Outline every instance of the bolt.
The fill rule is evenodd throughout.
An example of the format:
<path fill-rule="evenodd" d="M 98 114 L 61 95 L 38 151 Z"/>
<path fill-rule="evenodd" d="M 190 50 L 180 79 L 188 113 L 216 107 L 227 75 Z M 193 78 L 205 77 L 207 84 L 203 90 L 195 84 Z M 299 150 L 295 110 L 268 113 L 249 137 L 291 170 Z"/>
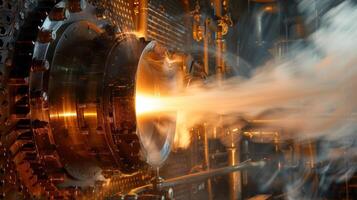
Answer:
<path fill-rule="evenodd" d="M 52 31 L 43 29 L 41 29 L 38 34 L 38 39 L 37 37 L 38 42 L 43 43 L 48 43 L 52 41 L 53 40 L 52 35 Z"/>
<path fill-rule="evenodd" d="M 64 8 L 56 7 L 54 8 L 53 8 L 49 15 L 49 19 L 52 21 L 61 21 L 65 19 L 65 10 Z"/>
<path fill-rule="evenodd" d="M 49 68 L 49 62 L 46 60 L 39 60 L 35 59 L 32 61 L 31 70 L 33 72 L 43 72 L 48 70 Z"/>

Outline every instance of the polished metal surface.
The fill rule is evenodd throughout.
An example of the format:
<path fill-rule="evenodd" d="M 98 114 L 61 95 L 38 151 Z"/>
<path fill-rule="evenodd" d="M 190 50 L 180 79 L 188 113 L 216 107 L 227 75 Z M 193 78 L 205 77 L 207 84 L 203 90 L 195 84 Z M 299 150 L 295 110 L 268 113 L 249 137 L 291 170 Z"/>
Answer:
<path fill-rule="evenodd" d="M 180 98 L 163 98 L 184 95 L 188 87 L 199 94 L 201 89 L 226 89 L 216 85 L 210 85 L 211 81 L 223 82 L 231 76 L 247 75 L 268 60 L 283 61 L 295 45 L 302 46 L 309 45 L 308 37 L 321 26 L 322 16 L 344 0 L 311 0 L 311 14 L 300 13 L 301 4 L 296 1 L 262 0 L 79 0 L 0 0 L 0 199 L 18 200 L 37 199 L 165 199 L 169 200 L 218 199 L 249 199 L 254 196 L 266 198 L 283 199 L 300 190 L 314 199 L 350 199 L 356 196 L 356 175 L 353 167 L 354 160 L 346 157 L 355 146 L 354 140 L 333 142 L 314 138 L 302 142 L 297 139 L 286 140 L 283 136 L 300 133 L 285 130 L 277 126 L 284 120 L 260 116 L 237 121 L 220 116 L 217 125 L 196 113 L 178 114 L 188 103 L 178 108 L 164 108 L 165 101 L 175 101 Z M 343 168 L 335 176 L 335 165 Z M 157 101 L 152 109 L 150 100 Z M 183 128 L 188 135 L 182 135 Z M 337 22 L 344 23 L 346 19 Z"/>
<path fill-rule="evenodd" d="M 58 3 L 56 8 L 45 21 L 41 29 L 42 35 L 40 41 L 36 42 L 34 53 L 34 61 L 31 68 L 30 81 L 31 119 L 37 148 L 46 166 L 45 171 L 54 185 L 62 188 L 75 187 L 103 187 L 98 182 L 106 182 L 115 174 L 136 172 L 144 167 L 139 154 L 140 146 L 136 133 L 136 129 L 134 92 L 135 78 L 138 61 L 145 43 L 132 35 L 120 34 L 116 35 L 115 29 L 102 17 L 98 17 L 96 8 L 82 1 L 79 9 L 75 9 L 75 12 L 65 12 L 64 18 L 60 13 L 67 8 L 65 2 Z M 142 181 L 135 181 L 132 185 L 140 184 Z M 122 180 L 117 178 L 113 182 L 119 182 Z"/>
<path fill-rule="evenodd" d="M 136 77 L 136 94 L 145 97 L 147 96 L 152 97 L 158 97 L 168 95 L 178 90 L 179 86 L 178 87 L 179 78 L 177 74 L 178 69 L 172 66 L 167 62 L 167 58 L 165 54 L 166 49 L 157 42 L 150 42 L 144 50 L 139 61 L 138 70 Z M 147 162 L 154 167 L 160 167 L 169 155 L 175 134 L 176 128 L 176 117 L 177 113 L 174 111 L 144 114 L 139 114 L 137 117 L 137 130 Z M 140 103 L 138 100 L 136 104 Z"/>
<path fill-rule="evenodd" d="M 91 41 L 100 34 L 101 30 L 95 25 L 88 22 L 78 22 L 70 25 L 64 32 L 59 40 L 54 52 L 50 74 L 48 96 L 49 94 L 49 114 L 53 137 L 57 146 L 57 150 L 62 158 L 62 162 L 69 174 L 79 180 L 92 179 L 100 174 L 100 169 L 95 158 L 95 149 L 108 152 L 105 145 L 105 137 L 96 130 L 100 125 L 97 120 L 97 107 L 96 103 L 98 96 L 100 79 L 98 78 L 101 73 L 100 69 L 96 69 L 91 66 L 91 60 L 86 58 L 95 56 Z M 84 162 L 88 167 L 84 171 L 81 166 Z"/>

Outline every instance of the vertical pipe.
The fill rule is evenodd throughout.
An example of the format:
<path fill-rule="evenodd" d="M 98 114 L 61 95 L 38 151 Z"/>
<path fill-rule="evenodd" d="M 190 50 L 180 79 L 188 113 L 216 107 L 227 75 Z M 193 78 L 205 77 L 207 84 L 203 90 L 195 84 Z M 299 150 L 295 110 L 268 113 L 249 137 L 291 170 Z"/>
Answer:
<path fill-rule="evenodd" d="M 205 21 L 205 25 L 204 42 L 204 60 L 203 58 L 204 68 L 205 73 L 208 77 L 209 73 L 209 39 L 210 35 L 209 26 L 210 20 L 208 17 Z"/>
<path fill-rule="evenodd" d="M 147 38 L 147 30 L 148 24 L 147 26 L 148 18 L 148 0 L 140 0 L 139 3 L 139 20 L 138 31 L 146 40 Z"/>
<path fill-rule="evenodd" d="M 277 14 L 279 10 L 280 9 L 276 6 L 278 5 L 273 5 L 267 4 L 269 5 L 264 5 L 256 14 L 254 17 L 255 17 L 255 23 L 256 27 L 255 28 L 257 40 L 256 42 L 260 45 L 263 45 L 264 43 L 263 34 L 263 21 L 264 17 L 268 14 Z"/>
<path fill-rule="evenodd" d="M 311 141 L 308 142 L 308 146 L 309 162 L 310 167 L 312 170 L 315 166 L 315 160 L 316 152 L 316 148 L 315 144 Z"/>
<path fill-rule="evenodd" d="M 242 199 L 241 190 L 241 172 L 234 172 L 229 174 L 229 199 L 232 200 L 237 200 Z M 227 147 L 228 157 L 229 166 L 233 166 L 238 164 L 240 161 L 239 156 L 239 152 L 237 146 L 233 146 L 228 148 Z"/>
<path fill-rule="evenodd" d="M 224 38 L 223 40 L 222 30 L 218 30 L 216 33 L 216 73 L 218 82 L 221 82 L 224 78 L 225 69 L 224 58 L 223 56 L 225 43 Z M 218 29 L 221 29 L 220 25 L 219 27 L 218 25 Z"/>
<path fill-rule="evenodd" d="M 316 155 L 317 157 L 316 150 L 316 142 L 314 142 L 310 140 L 308 143 L 308 152 L 310 157 L 309 162 L 311 170 L 314 170 L 316 166 L 315 167 L 316 159 Z M 315 192 L 319 185 L 319 179 L 316 173 L 313 174 L 312 186 L 314 190 Z"/>
<path fill-rule="evenodd" d="M 209 151 L 209 145 L 207 129 L 207 125 L 205 123 L 204 128 L 204 158 L 206 169 L 207 170 L 211 169 L 210 168 L 210 164 Z M 208 199 L 208 200 L 212 200 L 213 199 L 212 192 L 212 188 L 211 179 L 208 179 L 207 182 Z"/>
<path fill-rule="evenodd" d="M 214 0 L 214 8 L 215 16 L 218 18 L 217 23 L 218 24 L 215 36 L 216 48 L 216 73 L 216 77 L 219 83 L 223 80 L 224 66 L 223 55 L 224 43 L 222 30 L 222 26 L 220 25 L 222 21 L 222 0 Z"/>
<path fill-rule="evenodd" d="M 240 149 L 243 151 L 244 157 L 240 159 L 245 160 L 251 159 L 250 158 L 249 144 L 248 140 L 244 140 L 242 144 L 242 147 Z M 245 186 L 246 188 L 248 184 L 248 174 L 246 170 L 243 170 L 241 175 L 242 185 L 241 187 Z M 244 194 L 240 195 L 243 196 L 243 195 Z"/>
<path fill-rule="evenodd" d="M 214 0 L 215 16 L 218 18 L 217 23 L 217 29 L 215 34 L 216 52 L 215 50 L 216 62 L 216 78 L 219 84 L 221 84 L 223 79 L 224 79 L 225 69 L 224 53 L 225 49 L 225 41 L 223 37 L 223 30 L 222 24 L 226 22 L 222 22 L 222 0 Z M 241 180 L 240 176 L 241 176 L 240 172 L 233 172 L 229 174 L 229 200 L 236 200 L 241 199 L 241 184 L 240 180 Z M 233 166 L 239 163 L 239 160 L 237 156 L 237 148 L 234 141 L 233 137 L 233 133 L 230 133 L 231 139 L 230 138 L 231 144 L 227 149 L 228 157 L 228 162 L 229 166 Z"/>
<path fill-rule="evenodd" d="M 218 18 L 222 17 L 222 0 L 214 0 L 214 6 L 215 16 L 219 17 Z"/>
<path fill-rule="evenodd" d="M 242 199 L 241 172 L 234 172 L 229 174 L 229 199 L 232 200 L 238 200 Z M 234 166 L 240 163 L 239 149 L 240 149 L 239 142 L 236 137 L 237 137 L 236 133 L 230 132 L 228 132 L 228 137 L 229 135 L 231 144 L 227 147 L 228 159 L 228 165 L 230 166 Z"/>

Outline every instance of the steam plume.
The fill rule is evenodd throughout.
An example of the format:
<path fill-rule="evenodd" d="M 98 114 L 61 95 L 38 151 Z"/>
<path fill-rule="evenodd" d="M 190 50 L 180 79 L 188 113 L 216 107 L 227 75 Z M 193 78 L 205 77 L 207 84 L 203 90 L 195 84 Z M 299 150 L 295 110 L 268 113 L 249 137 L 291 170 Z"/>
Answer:
<path fill-rule="evenodd" d="M 248 120 L 253 120 L 262 113 L 269 113 L 264 115 L 266 119 L 274 119 L 273 124 L 289 130 L 295 134 L 283 135 L 283 139 L 293 139 L 297 141 L 316 140 L 325 141 L 320 150 L 321 152 L 315 161 L 317 163 L 326 163 L 322 169 L 316 169 L 322 177 L 319 188 L 326 189 L 330 183 L 348 179 L 356 171 L 357 109 L 357 94 L 356 90 L 357 82 L 357 7 L 350 1 L 345 1 L 332 9 L 323 16 L 320 21 L 321 27 L 308 37 L 309 46 L 297 46 L 291 53 L 289 57 L 279 63 L 272 61 L 255 71 L 251 78 L 247 79 L 236 77 L 224 81 L 220 84 L 213 81 L 204 86 L 198 85 L 187 88 L 184 93 L 177 94 L 172 96 L 160 97 L 159 101 L 160 107 L 155 111 L 166 112 L 177 111 L 179 115 L 175 142 L 180 147 L 187 147 L 189 143 L 189 128 L 198 123 L 217 124 L 219 121 L 217 116 L 227 116 L 234 121 L 235 117 L 240 116 Z M 293 189 L 301 179 L 289 184 L 286 188 L 288 199 L 298 199 L 315 198 L 321 190 L 316 190 L 310 195 L 304 195 Z M 310 7 L 311 1 L 301 1 L 300 8 L 307 12 Z M 267 112 L 275 109 L 282 112 Z M 335 146 L 342 153 L 336 153 Z M 347 165 L 340 159 L 349 161 Z"/>

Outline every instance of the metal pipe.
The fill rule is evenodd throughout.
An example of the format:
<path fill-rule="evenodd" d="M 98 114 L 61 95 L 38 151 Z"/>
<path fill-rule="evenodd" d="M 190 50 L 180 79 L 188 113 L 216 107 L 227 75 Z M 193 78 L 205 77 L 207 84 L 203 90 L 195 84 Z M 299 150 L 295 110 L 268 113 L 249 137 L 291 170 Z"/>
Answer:
<path fill-rule="evenodd" d="M 148 35 L 148 33 L 147 35 L 148 23 L 148 0 L 140 0 L 139 3 L 139 20 L 138 31 L 146 40 Z"/>
<path fill-rule="evenodd" d="M 255 16 L 255 22 L 256 28 L 255 28 L 257 40 L 258 45 L 262 45 L 263 43 L 263 18 L 267 13 L 274 14 L 278 12 L 278 9 L 276 5 L 272 5 L 270 3 L 269 5 L 265 5 L 259 10 Z"/>
<path fill-rule="evenodd" d="M 225 71 L 224 55 L 225 41 L 223 38 L 222 27 L 218 25 L 218 29 L 216 33 L 216 71 L 217 80 L 220 82 L 223 80 Z"/>
<path fill-rule="evenodd" d="M 146 184 L 148 185 L 141 186 L 133 189 L 128 193 L 129 195 L 138 194 L 142 193 L 153 188 L 153 185 L 151 184 Z"/>
<path fill-rule="evenodd" d="M 222 17 L 222 0 L 214 0 L 213 4 L 214 6 L 215 16 L 220 17 Z"/>
<path fill-rule="evenodd" d="M 241 197 L 242 190 L 241 192 L 241 172 L 237 171 L 229 174 L 229 198 L 231 200 L 236 200 L 241 199 L 242 195 Z M 229 165 L 234 166 L 238 164 L 239 162 L 239 153 L 237 149 L 240 149 L 235 146 L 227 149 L 228 155 L 228 159 Z"/>
<path fill-rule="evenodd" d="M 238 134 L 234 132 L 228 131 L 228 133 L 227 137 L 229 137 L 230 142 L 231 143 L 227 145 L 228 163 L 230 166 L 234 166 L 238 165 L 240 161 L 239 150 L 240 150 L 239 141 L 236 141 L 238 137 L 240 141 L 240 138 Z M 228 179 L 229 177 L 229 199 L 232 200 L 236 200 L 241 199 L 241 172 L 234 172 L 229 174 Z"/>
<path fill-rule="evenodd" d="M 216 169 L 212 169 L 205 171 L 187 175 L 182 176 L 165 180 L 163 180 L 160 184 L 155 187 L 159 189 L 167 188 L 182 184 L 187 184 L 195 182 L 200 181 L 216 176 L 225 175 L 234 172 L 247 169 L 259 167 L 260 168 L 265 166 L 266 162 L 264 161 L 255 161 L 247 160 L 238 165 L 233 166 L 229 166 Z M 130 194 L 138 194 L 150 189 L 154 188 L 153 184 L 150 184 L 135 188 L 128 193 Z"/>
<path fill-rule="evenodd" d="M 161 188 L 172 187 L 176 185 L 182 184 L 186 184 L 194 182 L 200 181 L 216 176 L 224 175 L 233 172 L 256 167 L 262 167 L 266 164 L 265 163 L 264 161 L 253 162 L 249 160 L 247 160 L 238 165 L 225 167 L 216 169 L 212 169 L 205 171 L 197 173 L 186 175 L 179 177 L 166 180 L 162 182 Z"/>
<path fill-rule="evenodd" d="M 204 70 L 207 77 L 209 74 L 209 45 L 210 31 L 210 27 L 209 29 L 210 24 L 210 20 L 208 17 L 205 21 L 205 26 L 204 41 L 204 57 L 203 61 L 204 65 Z"/>
<path fill-rule="evenodd" d="M 210 168 L 210 164 L 209 147 L 209 143 L 208 138 L 207 127 L 208 126 L 204 125 L 204 158 L 206 159 L 204 159 L 206 167 L 206 170 L 209 170 Z M 211 178 L 207 180 L 207 185 L 208 199 L 211 200 L 213 199 L 212 190 Z"/>
<path fill-rule="evenodd" d="M 223 55 L 225 46 L 225 42 L 223 38 L 223 30 L 222 24 L 224 23 L 222 18 L 223 14 L 222 4 L 222 0 L 214 0 L 213 3 L 215 15 L 218 18 L 217 23 L 217 29 L 215 35 L 216 50 L 215 54 L 216 58 L 216 77 L 219 83 L 223 80 L 224 75 L 225 71 L 225 67 Z"/>

